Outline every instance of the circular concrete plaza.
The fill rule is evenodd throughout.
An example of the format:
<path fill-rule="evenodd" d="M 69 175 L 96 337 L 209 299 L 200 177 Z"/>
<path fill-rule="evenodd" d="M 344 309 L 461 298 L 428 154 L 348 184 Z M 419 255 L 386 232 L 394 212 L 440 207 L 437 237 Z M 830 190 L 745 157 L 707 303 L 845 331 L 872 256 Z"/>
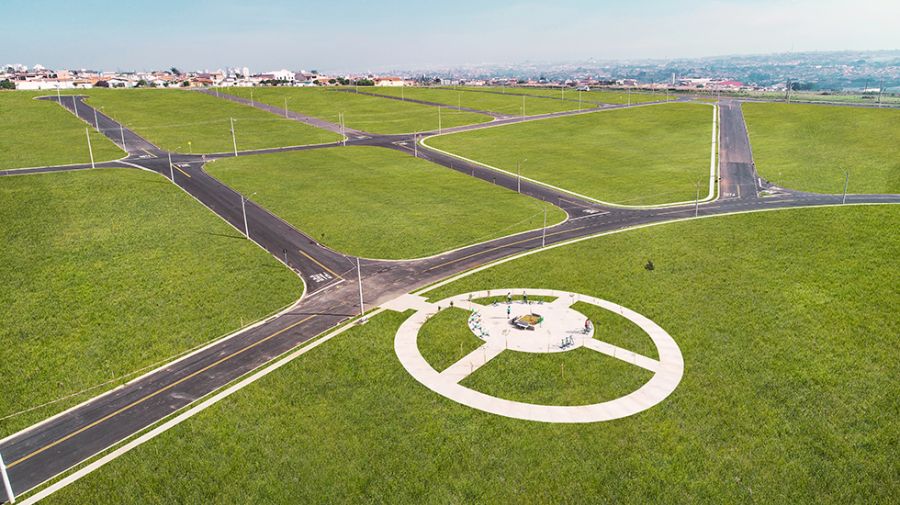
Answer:
<path fill-rule="evenodd" d="M 670 335 L 651 320 L 631 310 L 611 302 L 590 296 L 555 290 L 518 288 L 493 290 L 461 294 L 435 303 L 419 303 L 416 312 L 401 325 L 395 338 L 395 351 L 404 368 L 418 381 L 433 391 L 461 404 L 498 415 L 525 420 L 562 423 L 581 423 L 605 421 L 626 417 L 650 408 L 665 399 L 678 385 L 683 374 L 683 359 L 679 348 Z M 613 400 L 595 404 L 572 406 L 538 405 L 499 398 L 459 385 L 462 380 L 505 350 L 534 353 L 566 352 L 583 347 L 607 355 L 653 372 L 651 379 L 632 393 Z M 482 341 L 482 345 L 440 373 L 428 363 L 419 351 L 417 342 L 419 330 L 431 316 L 451 306 L 472 311 L 468 321 L 469 329 Z M 653 359 L 593 338 L 593 325 L 584 325 L 587 317 L 572 308 L 575 302 L 584 302 L 615 313 L 633 322 L 647 334 L 657 348 L 659 359 Z M 505 299 L 507 294 L 518 296 L 526 294 L 532 298 L 528 304 L 521 300 L 483 304 L 471 301 L 500 295 Z M 556 298 L 549 302 L 536 302 L 533 297 Z M 519 320 L 520 328 L 513 324 Z"/>

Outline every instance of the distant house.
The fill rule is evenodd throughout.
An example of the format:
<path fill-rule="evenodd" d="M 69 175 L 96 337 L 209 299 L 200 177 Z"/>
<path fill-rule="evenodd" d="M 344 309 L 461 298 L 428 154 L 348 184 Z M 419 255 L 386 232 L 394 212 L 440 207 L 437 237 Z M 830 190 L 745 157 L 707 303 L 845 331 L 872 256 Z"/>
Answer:
<path fill-rule="evenodd" d="M 374 79 L 375 86 L 392 87 L 401 87 L 406 85 L 405 79 L 398 77 L 379 77 Z"/>

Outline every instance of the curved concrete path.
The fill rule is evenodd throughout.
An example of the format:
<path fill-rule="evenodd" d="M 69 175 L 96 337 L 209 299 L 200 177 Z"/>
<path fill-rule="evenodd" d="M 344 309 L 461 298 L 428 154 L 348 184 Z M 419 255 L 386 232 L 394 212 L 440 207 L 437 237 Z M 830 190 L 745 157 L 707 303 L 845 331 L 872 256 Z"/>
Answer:
<path fill-rule="evenodd" d="M 395 338 L 395 351 L 404 368 L 417 380 L 430 389 L 450 399 L 467 406 L 506 417 L 535 421 L 559 423 L 581 423 L 605 421 L 626 417 L 650 408 L 663 400 L 673 392 L 682 378 L 684 365 L 680 349 L 668 333 L 648 318 L 615 303 L 584 295 L 555 290 L 519 288 L 484 291 L 462 294 L 433 303 L 408 295 L 384 306 L 394 310 L 417 309 L 415 313 L 400 326 Z M 636 391 L 614 400 L 589 405 L 571 406 L 538 405 L 498 398 L 461 386 L 459 382 L 508 348 L 515 348 L 505 342 L 519 337 L 512 334 L 478 336 L 486 343 L 442 372 L 436 371 L 419 352 L 417 341 L 419 330 L 431 316 L 450 306 L 479 311 L 489 308 L 469 300 L 512 293 L 519 294 L 525 291 L 530 295 L 557 297 L 554 301 L 543 306 L 562 313 L 579 300 L 619 314 L 642 328 L 652 340 L 660 354 L 658 361 L 592 338 L 575 340 L 565 351 L 582 346 L 653 371 L 653 377 Z M 561 326 L 548 319 L 543 327 L 558 335 L 573 333 L 572 319 L 566 318 Z M 540 304 L 529 306 L 540 311 Z M 559 352 L 558 348 L 548 352 Z"/>

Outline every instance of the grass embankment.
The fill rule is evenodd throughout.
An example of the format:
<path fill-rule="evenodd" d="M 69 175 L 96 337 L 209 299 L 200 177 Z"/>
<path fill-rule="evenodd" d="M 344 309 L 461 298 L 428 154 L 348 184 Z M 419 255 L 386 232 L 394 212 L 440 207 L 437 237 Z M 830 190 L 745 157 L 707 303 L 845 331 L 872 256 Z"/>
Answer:
<path fill-rule="evenodd" d="M 306 88 L 268 87 L 253 89 L 253 100 L 280 108 L 285 106 L 285 98 L 289 110 L 339 124 L 339 115 L 343 113 L 346 127 L 372 133 L 383 134 L 394 134 L 436 130 L 441 126 L 445 128 L 490 121 L 491 117 L 482 114 L 463 112 L 447 109 L 440 111 L 440 119 L 437 107 L 386 99 L 378 97 L 330 89 Z M 223 92 L 250 99 L 251 90 L 244 88 L 226 88 Z M 361 87 L 361 91 L 373 92 L 374 87 Z M 354 88 L 343 88 L 350 91 Z"/>
<path fill-rule="evenodd" d="M 708 184 L 712 125 L 712 107 L 698 104 L 668 104 L 624 110 L 612 110 L 570 117 L 549 119 L 436 137 L 426 141 L 428 145 L 514 173 L 517 169 L 517 161 L 528 160 L 520 164 L 522 176 L 527 177 L 605 202 L 627 205 L 649 205 L 691 200 L 695 197 L 696 185 L 700 180 L 701 192 Z"/>
<path fill-rule="evenodd" d="M 2 91 L 0 95 L 0 122 L 4 130 L 0 138 L 0 170 L 41 166 L 83 163 L 90 163 L 90 156 L 85 128 L 89 128 L 95 162 L 114 160 L 122 157 L 126 154 L 109 140 L 55 102 L 33 99 L 38 96 L 55 95 L 55 91 L 32 92 L 26 91 Z"/>
<path fill-rule="evenodd" d="M 206 153 L 229 152 L 234 149 L 231 131 L 231 119 L 234 118 L 235 138 L 238 150 L 245 150 L 332 142 L 341 139 L 340 135 L 291 120 L 257 109 L 193 91 L 174 89 L 141 89 L 137 90 L 90 90 L 84 93 L 89 96 L 87 102 L 118 121 L 161 148 L 182 153 Z"/>
<path fill-rule="evenodd" d="M 4 217 L 0 231 L 4 260 L 0 265 L 0 305 L 0 374 L 3 378 L 3 393 L 0 397 L 0 418 L 81 391 L 148 366 L 253 321 L 301 297 L 303 283 L 288 270 L 181 191 L 157 175 L 135 170 L 106 169 L 0 178 L 0 212 Z M 61 410 L 84 397 L 76 398 L 0 422 L 0 437 Z M 91 397 L 115 386 L 116 382 L 87 394 Z"/>
<path fill-rule="evenodd" d="M 898 140 L 900 136 L 900 110 L 769 103 L 744 103 L 742 107 L 749 132 L 755 163 L 761 176 L 783 187 L 806 191 L 837 194 L 843 191 L 846 170 L 850 171 L 848 193 L 900 193 L 900 157 L 898 153 Z"/>
<path fill-rule="evenodd" d="M 450 308 L 440 312 L 431 318 L 422 328 L 418 337 L 418 346 L 422 355 L 433 368 L 440 372 L 482 345 L 482 341 L 476 337 L 468 327 L 468 320 L 470 312 L 457 308 Z"/>
<path fill-rule="evenodd" d="M 341 147 L 328 149 L 219 160 L 207 167 L 210 173 L 230 186 L 247 195 L 254 193 L 253 200 L 328 246 L 345 253 L 366 257 L 399 259 L 425 256 L 462 246 L 542 226 L 544 208 L 548 209 L 548 223 L 557 223 L 565 218 L 564 212 L 550 205 L 397 151 L 374 147 Z"/>
<path fill-rule="evenodd" d="M 578 110 L 579 106 L 577 102 L 549 99 L 538 96 L 503 94 L 465 90 L 455 90 L 443 88 L 426 88 L 422 87 L 394 88 L 376 87 L 370 92 L 396 97 L 402 97 L 444 104 L 449 108 L 444 108 L 442 112 L 458 106 L 478 110 L 510 115 L 537 115 L 561 111 Z"/>
<path fill-rule="evenodd" d="M 898 494 L 896 451 L 900 364 L 896 358 L 898 292 L 895 260 L 900 251 L 898 234 L 883 234 L 884 223 L 898 220 L 899 207 L 855 207 L 768 212 L 657 226 L 562 247 L 497 266 L 442 288 L 432 299 L 477 289 L 517 285 L 573 290 L 615 301 L 649 316 L 674 336 L 685 358 L 685 376 L 675 392 L 662 403 L 635 416 L 603 423 L 562 425 L 513 420 L 464 407 L 430 391 L 407 374 L 394 355 L 394 334 L 405 315 L 388 312 L 320 347 L 237 394 L 54 495 L 47 503 L 198 502 L 334 502 L 494 503 L 603 502 L 632 503 L 890 503 Z M 658 266 L 652 273 L 642 269 L 649 253 Z M 594 386 L 590 376 L 579 386 L 571 382 L 569 388 Z"/>

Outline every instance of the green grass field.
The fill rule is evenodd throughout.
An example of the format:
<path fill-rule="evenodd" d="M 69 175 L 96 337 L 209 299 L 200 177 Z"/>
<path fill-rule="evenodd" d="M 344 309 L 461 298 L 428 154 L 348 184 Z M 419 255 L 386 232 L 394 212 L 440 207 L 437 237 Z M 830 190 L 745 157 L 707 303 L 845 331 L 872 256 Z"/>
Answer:
<path fill-rule="evenodd" d="M 593 102 L 611 104 L 633 104 L 660 101 L 666 101 L 667 96 L 665 92 L 625 91 L 614 91 L 593 89 L 587 92 L 580 92 L 573 88 L 559 89 L 534 88 L 522 87 L 481 87 L 474 86 L 460 88 L 474 93 L 497 92 L 507 95 L 522 95 L 548 97 L 574 102 L 577 110 L 577 104 L 580 98 L 586 104 Z M 677 96 L 671 95 L 669 99 L 674 100 Z M 457 89 L 455 88 L 442 88 L 446 89 Z"/>
<path fill-rule="evenodd" d="M 470 330 L 467 325 L 467 321 L 470 315 L 468 311 L 457 308 L 448 308 L 435 315 L 422 327 L 418 339 L 419 349 L 426 360 L 436 371 L 442 371 L 483 344 Z"/>
<path fill-rule="evenodd" d="M 402 97 L 444 104 L 452 108 L 457 106 L 479 110 L 512 115 L 535 115 L 562 111 L 579 110 L 579 103 L 571 101 L 554 100 L 537 96 L 531 96 L 493 93 L 464 90 L 455 90 L 444 88 L 427 88 L 421 87 L 399 88 L 375 87 L 370 92 L 396 97 Z M 586 109 L 593 104 L 584 104 Z"/>
<path fill-rule="evenodd" d="M 205 153 L 228 152 L 233 150 L 230 119 L 234 117 L 236 146 L 241 150 L 323 143 L 340 140 L 340 135 L 281 117 L 264 111 L 193 91 L 173 89 L 144 89 L 140 90 L 91 90 L 86 92 L 89 104 L 102 110 L 161 148 L 183 153 Z"/>
<path fill-rule="evenodd" d="M 440 112 L 440 121 L 437 107 L 419 104 L 408 103 L 361 94 L 339 91 L 335 89 L 272 87 L 252 88 L 254 100 L 278 107 L 284 107 L 286 98 L 288 110 L 312 116 L 338 124 L 340 112 L 344 114 L 345 125 L 349 128 L 377 134 L 395 134 L 434 130 L 438 130 L 440 124 L 443 128 L 491 121 L 490 116 L 475 113 L 461 112 L 445 109 Z M 226 88 L 223 92 L 250 99 L 251 90 L 247 88 Z M 361 91 L 371 92 L 374 87 L 360 87 Z M 352 91 L 352 87 L 343 89 Z"/>
<path fill-rule="evenodd" d="M 521 231 L 538 228 L 543 225 L 544 209 L 548 209 L 548 223 L 557 223 L 565 218 L 564 212 L 550 205 L 397 151 L 374 147 L 340 147 L 299 152 L 219 160 L 207 166 L 208 171 L 226 184 L 247 195 L 256 192 L 252 199 L 293 225 L 338 251 L 365 257 L 399 259 L 425 256 Z"/>
<path fill-rule="evenodd" d="M 749 132 L 755 162 L 761 176 L 781 186 L 792 189 L 823 193 L 842 193 L 845 180 L 845 169 L 850 172 L 848 189 L 849 193 L 900 193 L 900 158 L 897 147 L 900 136 L 900 110 L 769 103 L 744 103 L 742 107 Z"/>
<path fill-rule="evenodd" d="M 54 92 L 2 91 L 0 95 L 0 121 L 5 129 L 0 138 L 0 169 L 8 169 L 91 162 L 85 130 L 88 125 L 54 102 L 34 100 L 37 96 L 54 95 Z M 126 154 L 105 137 L 89 128 L 95 162 L 122 158 Z"/>
<path fill-rule="evenodd" d="M 685 359 L 685 377 L 671 396 L 658 405 L 632 417 L 594 424 L 558 425 L 508 419 L 464 407 L 427 390 L 404 371 L 393 351 L 394 334 L 406 315 L 387 312 L 317 348 L 292 363 L 52 496 L 47 503 L 182 503 L 315 503 L 326 495 L 330 503 L 890 503 L 900 492 L 896 453 L 900 363 L 896 358 L 900 293 L 895 282 L 899 235 L 883 233 L 884 224 L 900 219 L 900 208 L 871 206 L 768 212 L 657 226 L 583 242 L 509 262 L 453 283 L 430 295 L 433 299 L 477 289 L 522 285 L 572 290 L 618 302 L 655 320 L 677 340 Z M 528 371 L 493 386 L 511 393 L 527 378 L 537 395 L 543 382 Z M 658 265 L 652 273 L 642 268 L 649 254 Z M 560 384 L 547 375 L 546 387 Z"/>
<path fill-rule="evenodd" d="M 0 418 L 93 387 L 164 360 L 261 317 L 301 297 L 303 284 L 295 275 L 184 193 L 153 173 L 125 169 L 102 169 L 85 171 L 0 178 L 0 213 L 5 217 L 0 228 L 4 262 L 0 263 L 0 305 L 0 374 L 3 378 L 3 393 L 0 397 Z M 0 421 L 0 438 L 84 399 L 84 394 L 32 412 Z M 125 381 L 121 380 L 87 393 L 90 398 Z"/>
<path fill-rule="evenodd" d="M 528 160 L 520 165 L 523 176 L 606 202 L 627 205 L 649 205 L 691 200 L 695 199 L 696 183 L 700 181 L 701 195 L 705 195 L 709 177 L 712 107 L 698 104 L 668 104 L 623 110 L 612 110 L 570 117 L 549 119 L 436 137 L 427 140 L 428 145 L 514 173 L 518 160 Z"/>

